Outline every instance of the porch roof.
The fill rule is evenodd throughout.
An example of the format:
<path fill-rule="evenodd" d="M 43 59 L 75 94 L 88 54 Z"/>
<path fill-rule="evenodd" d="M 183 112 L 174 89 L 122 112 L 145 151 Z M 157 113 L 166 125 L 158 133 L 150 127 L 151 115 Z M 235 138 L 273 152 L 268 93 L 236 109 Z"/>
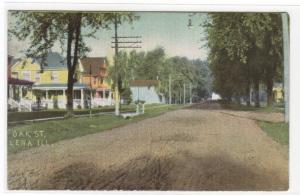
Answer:
<path fill-rule="evenodd" d="M 111 91 L 111 89 L 107 88 L 96 88 L 96 91 Z"/>
<path fill-rule="evenodd" d="M 38 90 L 66 90 L 67 88 L 67 83 L 62 84 L 58 83 L 56 84 L 34 84 L 32 88 Z M 75 90 L 78 89 L 88 89 L 90 88 L 86 85 L 82 83 L 74 83 L 73 89 Z"/>
<path fill-rule="evenodd" d="M 33 82 L 25 80 L 18 79 L 10 77 L 8 79 L 8 84 L 15 85 L 26 85 L 30 86 L 33 85 Z"/>

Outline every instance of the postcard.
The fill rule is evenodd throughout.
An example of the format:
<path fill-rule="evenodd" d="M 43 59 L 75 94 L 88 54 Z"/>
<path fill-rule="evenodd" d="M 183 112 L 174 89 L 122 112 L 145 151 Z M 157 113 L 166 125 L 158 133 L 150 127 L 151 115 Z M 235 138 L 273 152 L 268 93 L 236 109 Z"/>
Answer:
<path fill-rule="evenodd" d="M 289 189 L 289 22 L 289 14 L 285 12 L 239 12 L 167 11 L 55 10 L 8 10 L 7 21 L 7 63 L 7 190 L 65 190 L 188 191 L 285 191 Z"/>

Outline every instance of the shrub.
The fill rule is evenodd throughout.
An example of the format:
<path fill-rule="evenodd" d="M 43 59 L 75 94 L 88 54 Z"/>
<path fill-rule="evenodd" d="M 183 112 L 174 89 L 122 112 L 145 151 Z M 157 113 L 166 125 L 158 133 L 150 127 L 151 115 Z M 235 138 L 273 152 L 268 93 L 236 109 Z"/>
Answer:
<path fill-rule="evenodd" d="M 124 104 L 125 104 L 129 105 L 132 101 L 132 96 L 131 98 L 132 94 L 130 88 L 124 88 L 121 92 L 121 96 L 124 100 Z"/>

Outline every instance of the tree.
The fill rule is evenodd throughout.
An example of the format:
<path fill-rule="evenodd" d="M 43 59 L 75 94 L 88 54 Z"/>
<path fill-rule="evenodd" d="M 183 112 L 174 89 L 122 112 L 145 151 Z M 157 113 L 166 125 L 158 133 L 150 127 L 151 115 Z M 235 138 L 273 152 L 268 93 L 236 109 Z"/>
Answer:
<path fill-rule="evenodd" d="M 154 49 L 147 52 L 133 50 L 128 53 L 124 51 L 120 51 L 118 56 L 119 70 L 118 68 L 119 82 L 119 90 L 124 92 L 124 94 L 130 94 L 124 91 L 128 91 L 129 84 L 129 80 L 142 79 L 154 80 L 158 79 L 160 81 L 160 85 L 156 87 L 156 90 L 165 95 L 165 97 L 169 97 L 169 76 L 172 76 L 172 97 L 179 102 L 183 97 L 183 89 L 185 84 L 187 90 L 190 85 L 192 85 L 194 89 L 194 93 L 200 97 L 207 97 L 210 92 L 211 80 L 209 68 L 207 63 L 200 60 L 199 59 L 194 61 L 190 60 L 185 57 L 176 56 L 167 58 L 164 50 L 161 46 Z M 115 70 L 112 66 L 109 71 L 109 75 L 115 75 Z M 186 90 L 186 98 L 190 98 L 190 93 Z"/>
<path fill-rule="evenodd" d="M 109 71 L 108 76 L 109 74 L 110 78 L 114 80 L 115 75 L 118 75 L 118 90 L 120 93 L 121 99 L 125 99 L 129 101 L 126 102 L 131 102 L 131 95 L 129 85 L 129 81 L 132 80 L 131 69 L 130 71 L 128 61 L 129 61 L 128 57 L 128 54 L 124 51 L 120 51 L 118 54 L 118 69 L 115 69 L 115 67 L 110 67 L 108 73 Z M 115 81 L 112 86 L 112 88 L 115 88 Z M 113 57 L 116 58 L 116 56 Z"/>
<path fill-rule="evenodd" d="M 250 87 L 253 83 L 256 94 L 256 106 L 259 106 L 259 86 L 262 81 L 266 84 L 268 96 L 268 105 L 272 104 L 272 91 L 274 79 L 281 73 L 282 62 L 281 57 L 282 46 L 281 43 L 282 38 L 280 18 L 280 14 L 258 13 L 212 13 L 207 25 L 208 45 L 211 51 L 209 57 L 210 63 L 214 77 L 214 87 L 220 94 L 231 98 L 235 96 L 239 97 L 243 96 L 247 97 L 250 91 Z M 247 98 L 247 104 L 250 105 L 249 98 Z"/>

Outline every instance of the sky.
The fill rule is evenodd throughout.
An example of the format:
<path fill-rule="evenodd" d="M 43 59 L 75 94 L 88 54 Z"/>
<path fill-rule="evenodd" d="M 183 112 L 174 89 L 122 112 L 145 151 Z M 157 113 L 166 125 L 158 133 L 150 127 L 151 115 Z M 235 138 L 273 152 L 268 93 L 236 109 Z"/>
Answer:
<path fill-rule="evenodd" d="M 164 47 L 167 57 L 176 56 L 184 56 L 190 59 L 195 59 L 199 58 L 203 60 L 206 60 L 208 53 L 208 49 L 202 46 L 206 43 L 205 35 L 203 27 L 199 26 L 204 21 L 206 14 L 201 13 L 190 16 L 190 13 L 182 12 L 134 12 L 141 17 L 138 21 L 134 21 L 133 24 L 128 24 L 124 23 L 119 26 L 118 31 L 119 36 L 142 36 L 141 41 L 142 41 L 141 48 L 135 50 L 140 51 L 148 51 L 158 47 Z M 111 38 L 114 34 L 113 28 L 110 30 L 102 29 L 96 32 L 95 37 L 97 38 L 85 38 L 86 45 L 92 50 L 86 55 L 90 57 L 105 57 L 113 55 L 114 50 L 111 47 Z M 29 46 L 27 41 L 19 41 L 14 37 L 12 37 L 8 42 L 8 54 L 16 57 L 20 57 L 24 56 L 23 50 L 24 50 Z M 15 25 L 16 18 L 9 16 L 8 21 L 9 26 Z M 56 51 L 61 52 L 60 45 L 56 43 L 52 51 Z M 188 28 L 189 17 L 192 20 L 193 28 Z"/>

